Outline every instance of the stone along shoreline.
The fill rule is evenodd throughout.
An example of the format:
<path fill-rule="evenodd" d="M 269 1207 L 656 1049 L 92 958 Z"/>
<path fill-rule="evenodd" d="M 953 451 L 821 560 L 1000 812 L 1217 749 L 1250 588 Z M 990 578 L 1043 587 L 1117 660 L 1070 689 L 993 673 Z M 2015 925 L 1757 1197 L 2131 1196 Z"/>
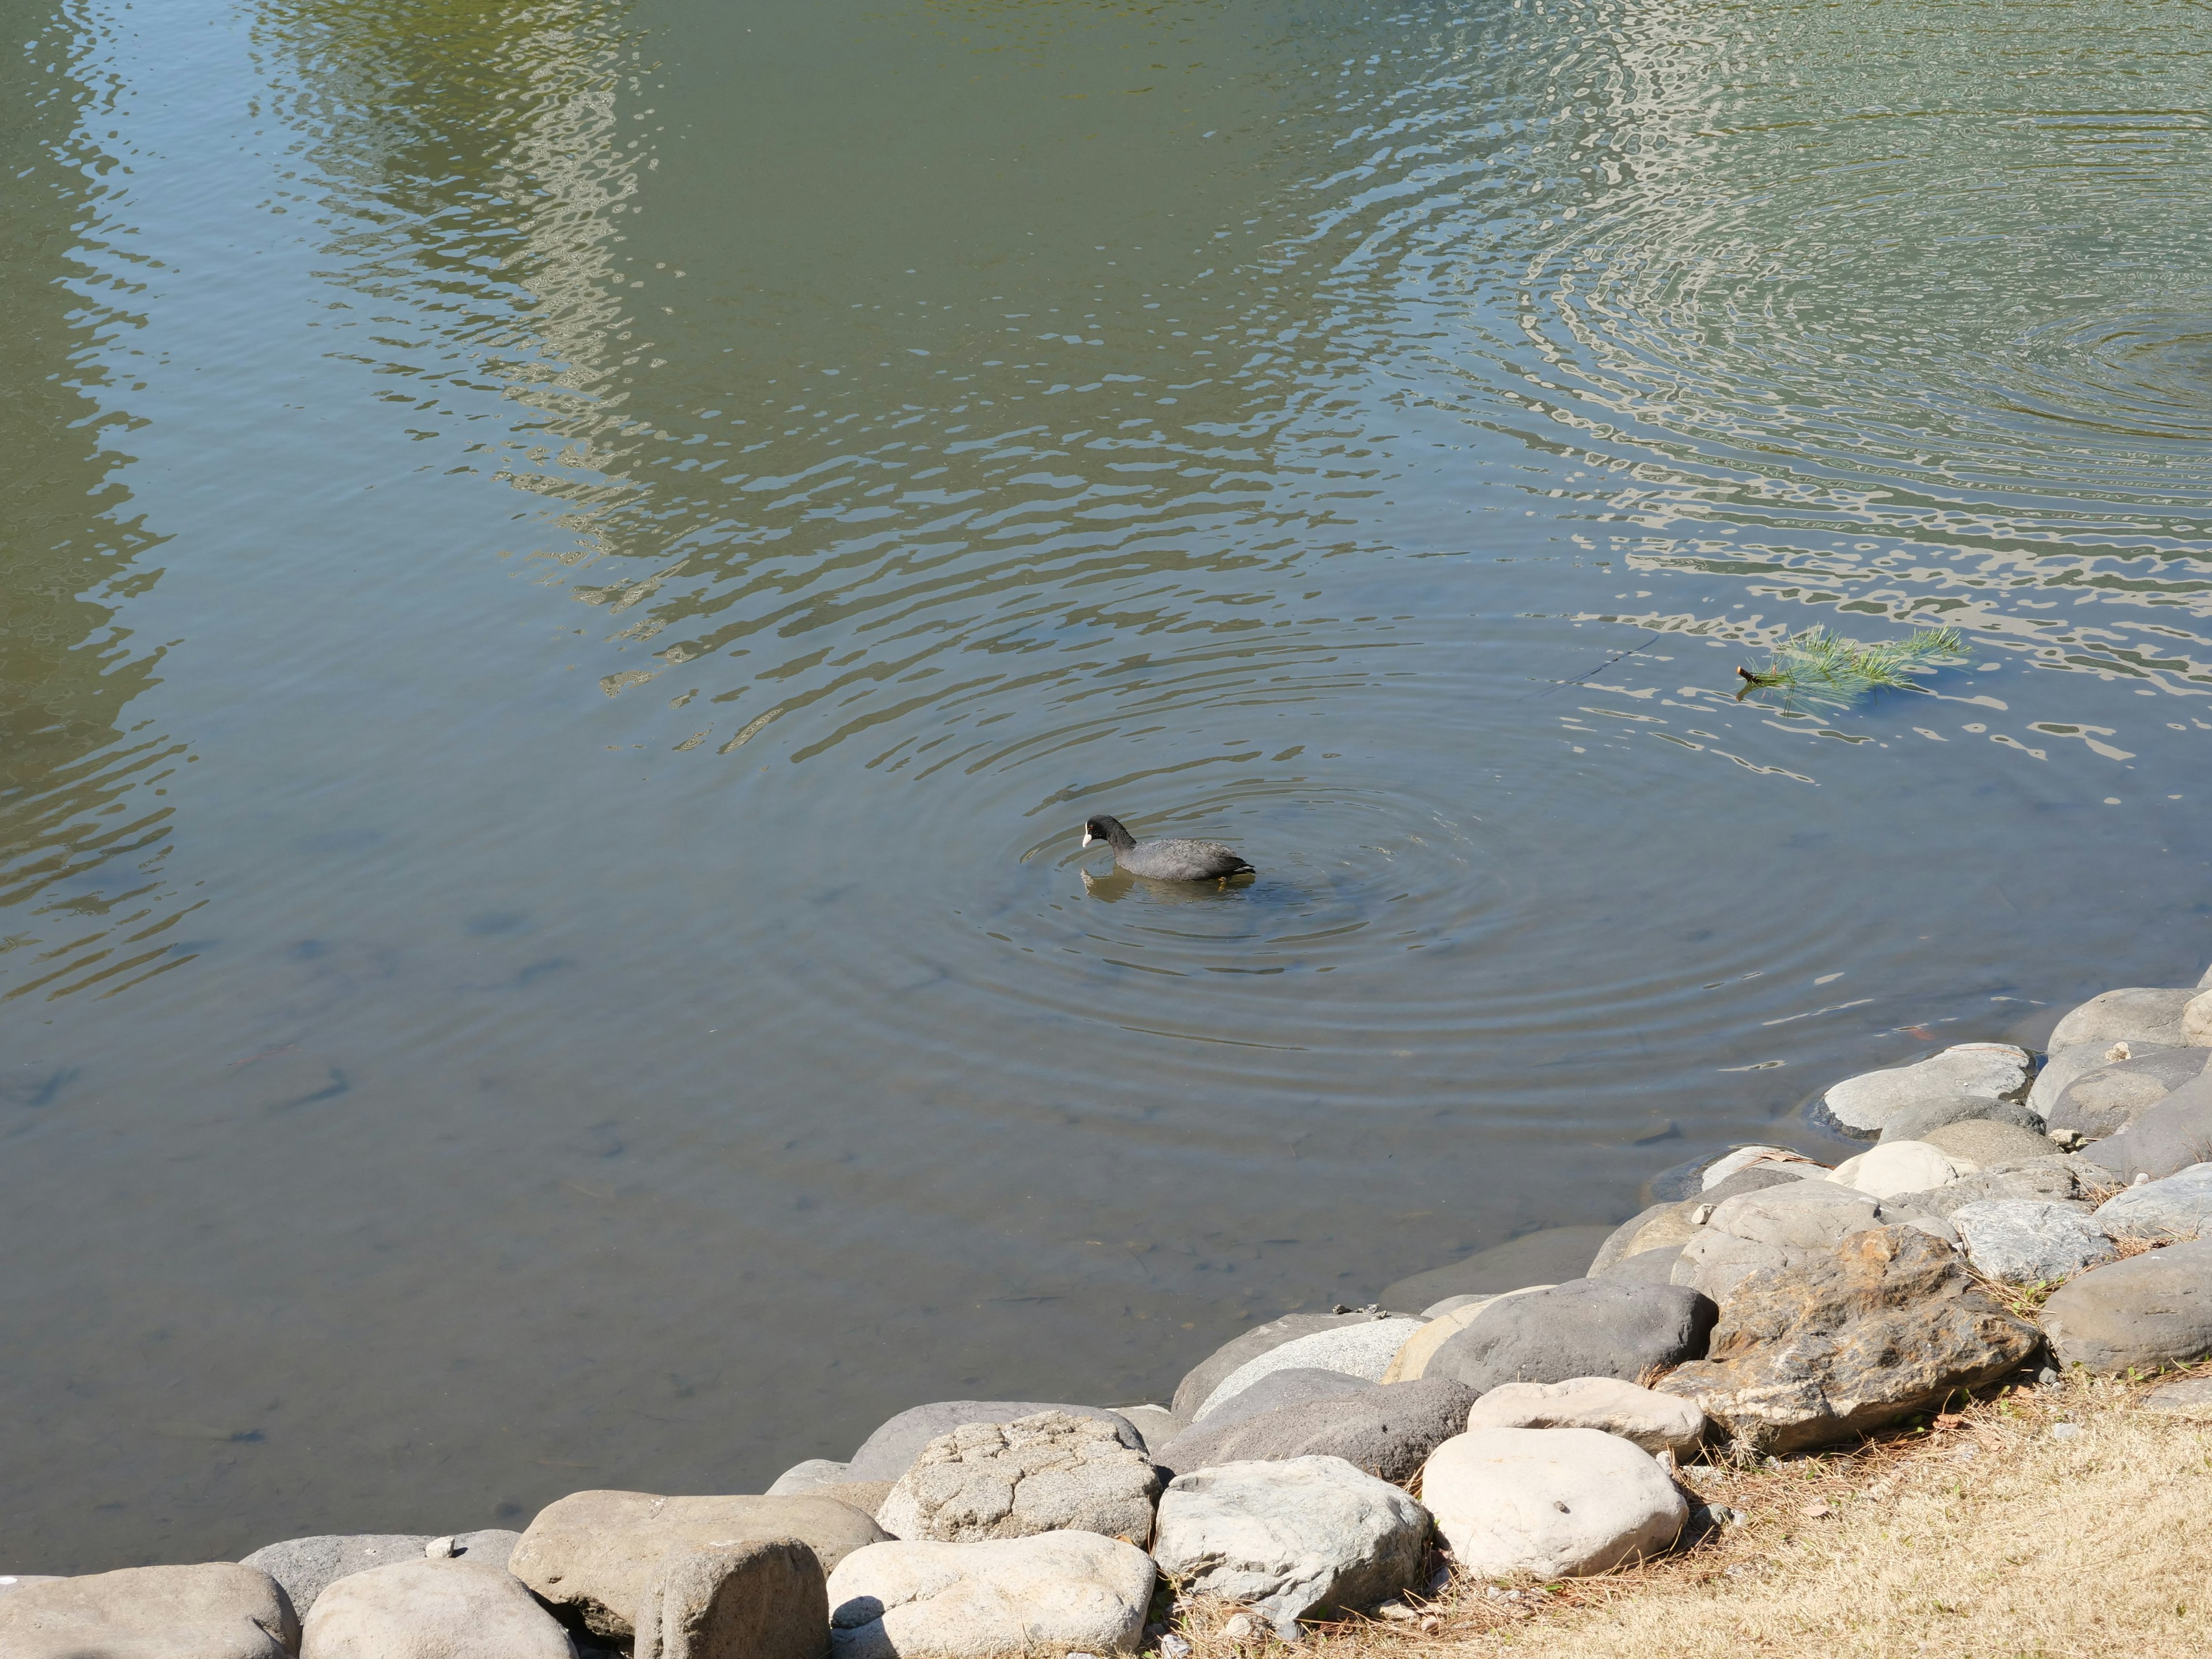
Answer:
<path fill-rule="evenodd" d="M 274 1542 L 237 1562 L 145 1567 L 72 1577 L 0 1577 L 0 1655 L 17 1659 L 1061 1659 L 1141 1652 L 1184 1659 L 1183 1615 L 1226 1603 L 1231 1637 L 1297 1641 L 1310 1623 L 1358 1612 L 1406 1621 L 1455 1577 L 1504 1583 L 1600 1573 L 1684 1546 L 1733 1517 L 1696 1493 L 1716 1471 L 1845 1444 L 1990 1388 L 2069 1368 L 2136 1375 L 2212 1352 L 2212 975 L 2193 988 L 2115 989 L 2065 1014 L 2040 1057 L 2002 1043 L 1971 1043 L 1826 1089 L 1814 1115 L 1871 1146 L 1831 1170 L 1785 1146 L 1750 1146 L 1662 1178 L 1663 1200 L 1612 1230 L 1558 1228 L 1400 1281 L 1373 1308 L 1287 1316 L 1241 1334 L 1185 1375 L 1165 1406 L 950 1401 L 913 1407 L 878 1428 L 847 1462 L 802 1462 L 757 1496 L 579 1492 L 547 1506 L 522 1534 L 342 1534 Z"/>

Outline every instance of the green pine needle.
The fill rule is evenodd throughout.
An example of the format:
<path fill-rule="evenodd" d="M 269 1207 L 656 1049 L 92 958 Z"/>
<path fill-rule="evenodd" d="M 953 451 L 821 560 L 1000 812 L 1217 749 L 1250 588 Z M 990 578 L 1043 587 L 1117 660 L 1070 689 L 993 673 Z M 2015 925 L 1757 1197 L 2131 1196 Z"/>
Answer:
<path fill-rule="evenodd" d="M 1962 635 L 1954 628 L 1921 629 L 1903 640 L 1868 644 L 1849 639 L 1817 626 L 1786 638 L 1773 649 L 1760 670 L 1737 670 L 1747 684 L 1743 690 L 1772 689 L 1813 702 L 1844 707 L 1875 690 L 1910 687 L 1914 674 L 1929 672 L 1944 661 L 1965 656 Z"/>

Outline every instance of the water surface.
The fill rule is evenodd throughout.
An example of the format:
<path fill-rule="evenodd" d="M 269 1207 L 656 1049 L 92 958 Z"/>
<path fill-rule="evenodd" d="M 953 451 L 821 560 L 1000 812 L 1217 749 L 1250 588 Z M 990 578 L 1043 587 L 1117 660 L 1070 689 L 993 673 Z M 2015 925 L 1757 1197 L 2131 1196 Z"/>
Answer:
<path fill-rule="evenodd" d="M 1245 1320 L 1345 1300 L 1524 1230 L 1626 1215 L 1656 1170 L 1750 1136 L 1824 1145 L 1791 1115 L 1822 1084 L 2121 983 L 2190 983 L 2212 951 L 2200 798 L 2212 680 L 2212 236 L 2200 8 L 2176 5 L 881 4 L 318 3 L 17 6 L 5 67 L 6 614 L 0 656 L 0 1176 L 10 1457 L 2 1566 L 57 1571 L 229 1555 L 294 1534 L 511 1524 L 577 1487 L 744 1491 L 929 1397 L 1153 1398 Z M 1734 701 L 1735 664 L 1814 623 L 1875 640 L 1942 621 L 1971 653 L 1924 687 L 1840 711 Z M 1094 811 L 1237 842 L 1261 875 L 1226 892 L 1133 884 L 1076 845 Z"/>

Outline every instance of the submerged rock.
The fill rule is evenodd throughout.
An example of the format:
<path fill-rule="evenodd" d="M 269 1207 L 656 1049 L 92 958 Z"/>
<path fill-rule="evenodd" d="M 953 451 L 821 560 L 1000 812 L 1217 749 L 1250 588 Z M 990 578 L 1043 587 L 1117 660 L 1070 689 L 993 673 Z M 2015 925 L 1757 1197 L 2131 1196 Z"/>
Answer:
<path fill-rule="evenodd" d="M 1845 1439 L 1939 1404 L 1957 1389 L 1979 1387 L 2017 1368 L 2039 1346 L 2039 1332 L 2004 1310 L 1974 1284 L 1949 1247 L 1911 1227 L 1897 1226 L 1853 1234 L 1819 1257 L 1754 1275 L 1735 1288 L 1713 1334 L 1708 1358 L 1684 1365 L 1657 1384 L 1658 1391 L 1691 1400 L 1723 1432 L 1751 1449 L 1779 1455 Z"/>

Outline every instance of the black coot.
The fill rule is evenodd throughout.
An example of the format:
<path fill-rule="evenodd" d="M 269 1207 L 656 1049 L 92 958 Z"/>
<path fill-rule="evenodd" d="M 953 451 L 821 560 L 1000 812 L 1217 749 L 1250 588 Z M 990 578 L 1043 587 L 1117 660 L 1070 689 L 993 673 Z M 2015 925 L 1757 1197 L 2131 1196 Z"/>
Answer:
<path fill-rule="evenodd" d="M 1212 842 L 1172 838 L 1137 841 L 1116 818 L 1103 815 L 1088 819 L 1085 827 L 1084 847 L 1102 841 L 1111 845 L 1115 866 L 1136 876 L 1173 881 L 1226 880 L 1231 876 L 1253 872 L 1253 867 L 1229 847 Z"/>

